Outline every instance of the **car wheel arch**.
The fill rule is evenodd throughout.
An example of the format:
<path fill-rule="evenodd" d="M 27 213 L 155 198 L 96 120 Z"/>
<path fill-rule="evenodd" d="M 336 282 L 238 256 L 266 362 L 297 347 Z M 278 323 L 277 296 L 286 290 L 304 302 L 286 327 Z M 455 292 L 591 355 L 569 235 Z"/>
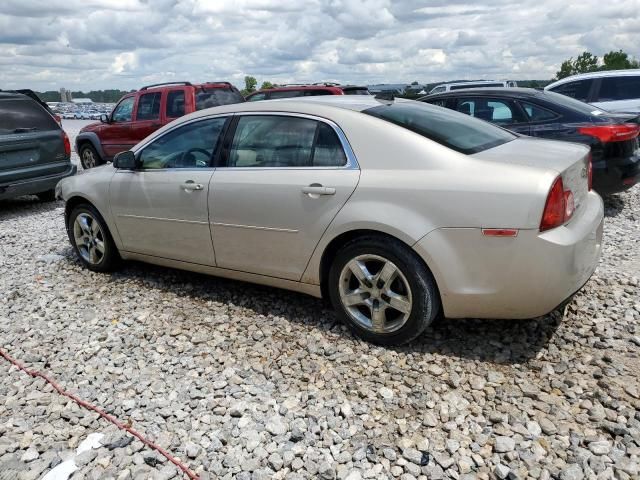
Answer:
<path fill-rule="evenodd" d="M 328 279 L 331 266 L 336 256 L 340 249 L 349 243 L 359 239 L 375 237 L 400 243 L 415 253 L 416 256 L 433 276 L 433 272 L 427 263 L 408 243 L 393 235 L 378 230 L 366 229 L 357 229 L 344 232 L 338 235 L 331 240 L 324 249 L 320 260 L 319 273 L 321 292 L 323 298 L 328 300 Z M 434 276 L 436 291 L 439 297 L 441 296 L 436 277 Z"/>

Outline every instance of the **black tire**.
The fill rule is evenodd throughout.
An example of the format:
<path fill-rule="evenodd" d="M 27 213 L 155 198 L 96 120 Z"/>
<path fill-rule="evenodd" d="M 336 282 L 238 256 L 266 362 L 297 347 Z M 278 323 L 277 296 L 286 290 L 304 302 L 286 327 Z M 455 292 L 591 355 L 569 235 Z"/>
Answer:
<path fill-rule="evenodd" d="M 116 270 L 120 266 L 121 260 L 119 253 L 107 226 L 103 218 L 94 206 L 88 204 L 81 204 L 73 208 L 67 220 L 67 231 L 69 240 L 78 257 L 85 267 L 92 271 L 101 272 L 108 272 Z M 85 257 L 88 252 L 82 252 L 76 242 L 75 238 L 74 227 L 76 220 L 80 215 L 87 215 L 97 222 L 101 235 L 96 235 L 102 242 L 104 251 L 99 261 L 93 263 Z"/>
<path fill-rule="evenodd" d="M 80 162 L 83 169 L 89 169 L 101 165 L 105 163 L 99 155 L 94 147 L 89 143 L 83 143 L 80 147 L 78 154 L 80 158 Z"/>
<path fill-rule="evenodd" d="M 434 278 L 429 270 L 415 252 L 400 241 L 382 236 L 369 236 L 356 239 L 348 243 L 339 250 L 330 269 L 328 281 L 328 289 L 331 302 L 337 314 L 356 335 L 372 343 L 388 346 L 405 344 L 415 339 L 434 321 L 440 310 L 440 299 Z M 377 332 L 366 328 L 353 318 L 341 301 L 340 286 L 342 271 L 351 260 L 368 256 L 382 257 L 395 265 L 404 278 L 400 281 L 408 283 L 411 306 L 406 320 L 395 330 L 388 332 Z"/>
<path fill-rule="evenodd" d="M 56 200 L 55 195 L 55 191 L 56 190 L 53 189 L 42 192 L 36 194 L 38 198 L 41 202 L 51 202 Z"/>

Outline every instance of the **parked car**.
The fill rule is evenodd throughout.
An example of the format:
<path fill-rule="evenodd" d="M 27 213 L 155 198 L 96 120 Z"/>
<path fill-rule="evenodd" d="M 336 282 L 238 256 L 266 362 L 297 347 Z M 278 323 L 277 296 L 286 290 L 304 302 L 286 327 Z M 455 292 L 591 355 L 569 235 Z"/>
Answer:
<path fill-rule="evenodd" d="M 495 124 L 520 134 L 549 139 L 581 143 L 591 147 L 592 156 L 594 189 L 602 195 L 625 191 L 640 181 L 640 151 L 638 141 L 640 129 L 640 117 L 635 114 L 616 114 L 605 112 L 585 103 L 551 92 L 520 88 L 498 88 L 465 90 L 427 96 L 419 100 L 455 110 Z"/>
<path fill-rule="evenodd" d="M 57 194 L 66 201 L 65 215 L 69 239 L 82 263 L 93 272 L 114 270 L 120 259 L 133 259 L 284 288 L 330 298 L 339 316 L 361 337 L 380 344 L 400 344 L 416 338 L 441 311 L 450 318 L 532 318 L 553 310 L 583 286 L 595 269 L 601 250 L 603 202 L 588 184 L 589 149 L 582 145 L 519 137 L 503 129 L 456 112 L 414 101 L 379 102 L 373 97 L 321 97 L 224 106 L 193 113 L 167 125 L 131 149 L 116 156 L 113 163 L 62 181 Z"/>
<path fill-rule="evenodd" d="M 99 123 L 93 123 L 81 129 L 76 139 L 76 148 L 83 168 L 88 169 L 111 160 L 116 153 L 128 150 L 141 140 L 164 125 L 188 113 L 216 106 L 244 102 L 244 98 L 236 88 L 228 82 L 212 82 L 201 84 L 192 84 L 188 82 L 173 82 L 146 86 L 135 92 L 125 95 L 117 104 L 110 115 L 102 114 Z"/>
<path fill-rule="evenodd" d="M 272 87 L 274 88 L 260 90 L 251 94 L 246 97 L 246 101 L 254 101 L 276 99 L 300 97 L 312 96 L 335 95 L 371 95 L 367 86 L 343 85 L 332 83 L 315 83 L 313 84 L 290 84 Z"/>
<path fill-rule="evenodd" d="M 470 81 L 468 82 L 459 82 L 442 84 L 438 85 L 429 91 L 428 95 L 433 94 L 451 91 L 475 88 L 479 88 L 512 87 L 518 87 L 517 82 L 513 81 Z"/>
<path fill-rule="evenodd" d="M 614 112 L 629 112 L 640 113 L 640 69 L 629 69 L 631 70 L 603 71 L 576 75 L 562 79 L 545 87 L 545 90 L 565 95 L 578 100 L 589 103 L 599 108 Z"/>
<path fill-rule="evenodd" d="M 26 95 L 16 93 L 0 92 L 0 200 L 28 194 L 36 194 L 43 201 L 54 200 L 54 188 L 60 179 L 75 174 L 76 168 L 70 161 L 70 142 L 66 134 L 50 113 L 38 103 Z"/>

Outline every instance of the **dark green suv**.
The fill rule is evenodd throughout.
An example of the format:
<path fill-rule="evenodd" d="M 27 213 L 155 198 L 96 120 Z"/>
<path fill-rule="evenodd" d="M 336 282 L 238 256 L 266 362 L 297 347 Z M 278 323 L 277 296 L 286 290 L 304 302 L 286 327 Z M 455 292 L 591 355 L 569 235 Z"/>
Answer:
<path fill-rule="evenodd" d="M 55 187 L 60 179 L 75 174 L 76 168 L 70 161 L 71 148 L 69 138 L 49 112 L 28 96 L 16 93 L 0 92 L 0 199 L 32 194 L 36 194 L 42 200 L 55 200 Z"/>

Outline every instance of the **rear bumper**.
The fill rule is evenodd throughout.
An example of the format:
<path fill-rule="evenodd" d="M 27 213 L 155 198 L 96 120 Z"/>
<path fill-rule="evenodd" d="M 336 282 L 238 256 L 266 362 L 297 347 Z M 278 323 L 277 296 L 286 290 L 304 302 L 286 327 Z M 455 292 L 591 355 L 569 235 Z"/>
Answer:
<path fill-rule="evenodd" d="M 54 189 L 58 182 L 63 178 L 74 175 L 77 171 L 77 167 L 70 163 L 69 166 L 65 171 L 53 175 L 37 177 L 28 179 L 24 179 L 10 183 L 0 184 L 0 199 L 14 198 L 14 197 L 39 193 Z"/>
<path fill-rule="evenodd" d="M 640 182 L 640 155 L 635 155 L 622 159 L 609 159 L 600 162 L 594 163 L 593 180 L 593 187 L 599 194 L 605 195 L 622 192 L 627 190 Z"/>
<path fill-rule="evenodd" d="M 432 270 L 440 291 L 445 316 L 451 318 L 486 318 L 517 319 L 534 318 L 550 312 L 562 304 L 583 286 L 594 272 L 600 256 L 603 226 L 603 203 L 600 197 L 592 192 L 588 196 L 579 214 L 564 226 L 541 233 L 536 230 L 521 230 L 516 238 L 485 237 L 478 228 L 444 228 L 433 231 L 417 243 L 414 248 L 424 259 Z"/>

